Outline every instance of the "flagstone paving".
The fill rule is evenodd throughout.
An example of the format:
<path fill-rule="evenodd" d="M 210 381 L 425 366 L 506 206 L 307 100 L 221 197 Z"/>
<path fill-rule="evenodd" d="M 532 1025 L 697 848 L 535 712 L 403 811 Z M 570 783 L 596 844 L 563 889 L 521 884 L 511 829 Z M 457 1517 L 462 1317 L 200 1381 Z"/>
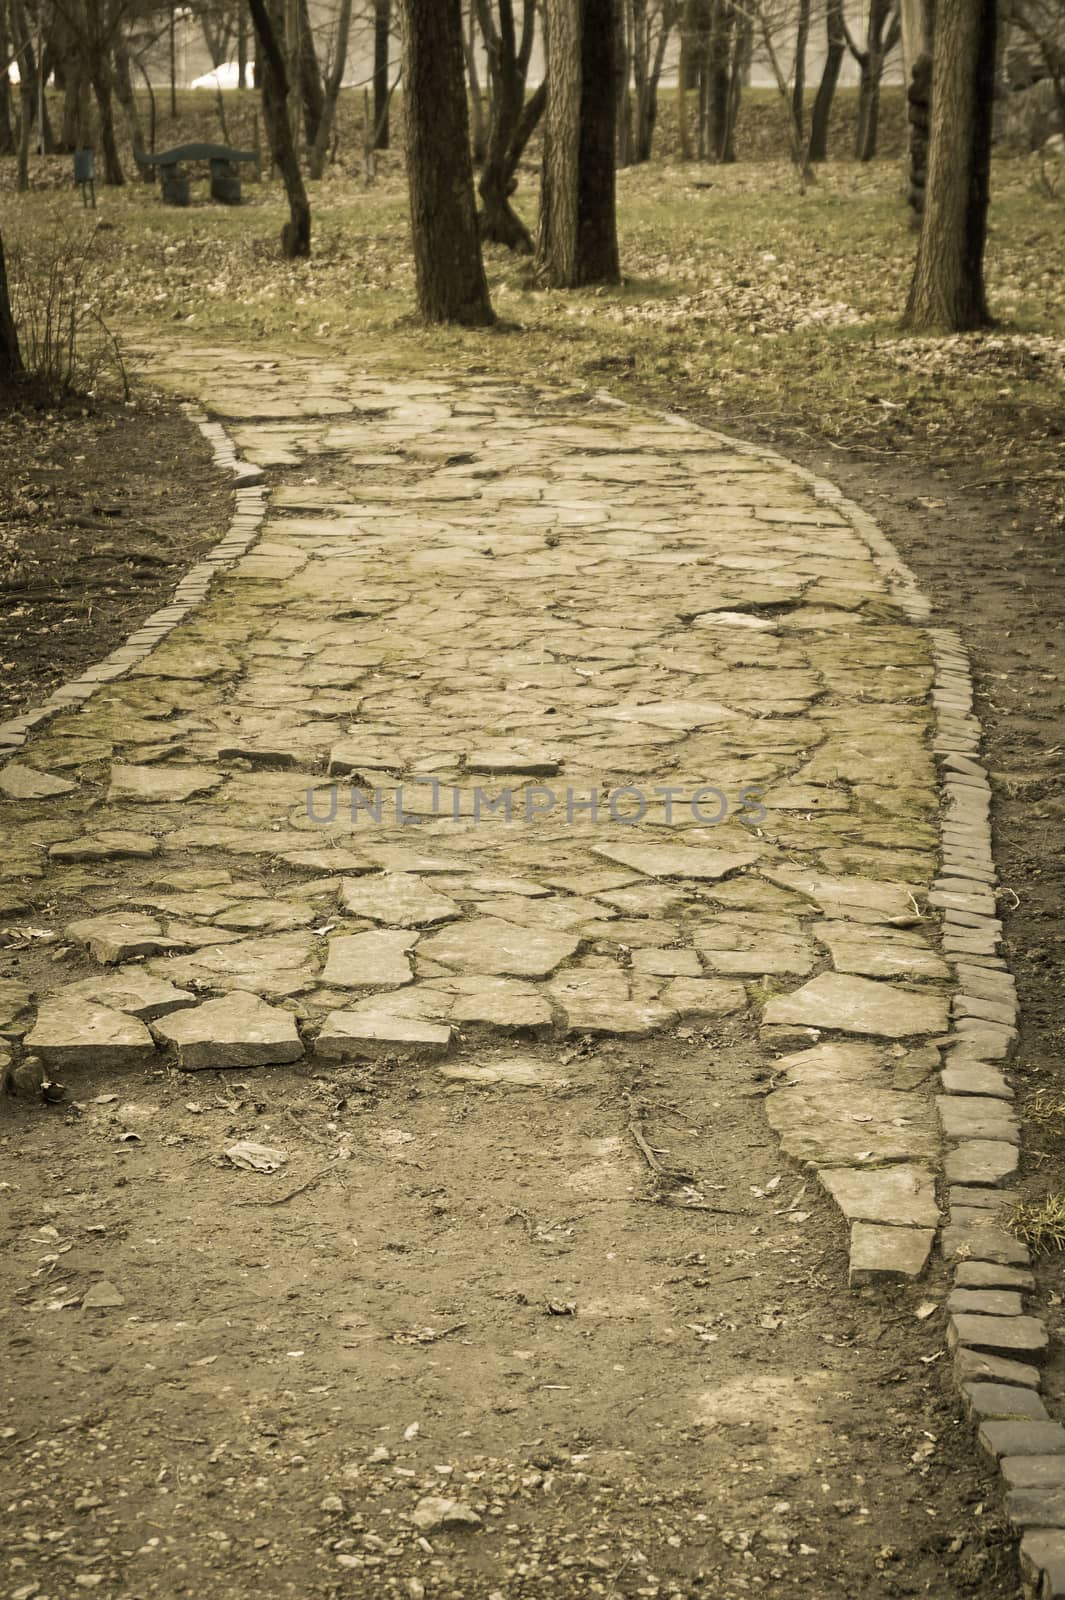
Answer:
<path fill-rule="evenodd" d="M 828 490 L 782 464 L 671 419 L 470 375 L 401 382 L 303 361 L 186 352 L 155 364 L 156 377 L 203 398 L 254 467 L 289 469 L 271 492 L 259 541 L 216 582 L 206 602 L 128 671 L 40 729 L 0 774 L 15 846 L 4 875 L 44 878 L 69 949 L 53 963 L 29 1045 L 58 1064 L 170 1050 L 179 1067 L 292 1060 L 304 1050 L 337 1060 L 383 1049 L 458 1054 L 471 1031 L 641 1036 L 749 1013 L 795 1077 L 770 1098 L 770 1116 L 792 1154 L 825 1168 L 888 1165 L 888 1177 L 828 1184 L 850 1219 L 915 1230 L 896 1252 L 908 1273 L 924 1262 L 938 1137 L 925 1044 L 950 1029 L 948 971 L 936 948 L 940 913 L 978 925 L 994 898 L 969 878 L 932 893 L 938 858 L 936 775 L 930 746 L 932 654 L 919 603 Z M 1007 1110 L 987 1095 L 960 1126 L 977 1143 L 1013 1138 Z M 956 1024 L 976 1028 L 975 1050 L 999 1018 L 996 989 Z M 880 1043 L 824 1045 L 836 1033 Z"/>

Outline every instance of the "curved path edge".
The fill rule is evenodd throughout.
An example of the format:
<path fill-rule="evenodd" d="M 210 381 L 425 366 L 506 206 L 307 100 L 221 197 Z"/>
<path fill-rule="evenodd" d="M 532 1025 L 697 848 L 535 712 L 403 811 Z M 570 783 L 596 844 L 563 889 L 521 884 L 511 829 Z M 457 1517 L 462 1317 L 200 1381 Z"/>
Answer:
<path fill-rule="evenodd" d="M 1065 1594 L 1065 1428 L 1050 1418 L 1039 1394 L 1048 1337 L 1043 1319 L 1023 1308 L 1023 1295 L 1035 1288 L 1029 1251 L 999 1221 L 1015 1194 L 1007 1185 L 1018 1169 L 1019 1133 L 1013 1110 L 1014 1091 L 1004 1072 L 1017 1042 L 1016 988 L 1001 953 L 1002 929 L 995 902 L 988 775 L 980 758 L 981 728 L 973 713 L 973 688 L 968 655 L 957 631 L 930 625 L 932 605 L 874 518 L 830 481 L 769 449 L 699 425 L 676 413 L 658 411 L 655 415 L 680 429 L 710 436 L 737 453 L 779 466 L 806 483 L 816 499 L 840 513 L 870 550 L 901 612 L 926 630 L 934 651 L 934 750 L 940 774 L 941 869 L 928 900 L 942 914 L 942 950 L 954 973 L 951 1031 L 933 1042 L 947 1053 L 936 1104 L 947 1151 L 942 1168 L 948 1217 L 939 1245 L 953 1275 L 946 1332 L 957 1386 L 984 1452 L 997 1462 L 1006 1491 L 1006 1514 L 1021 1537 L 1020 1558 L 1027 1593 L 1042 1600 Z M 126 675 L 208 598 L 215 574 L 234 565 L 258 540 L 269 501 L 263 471 L 241 460 L 225 428 L 193 403 L 182 407 L 211 445 L 216 465 L 234 475 L 235 506 L 226 535 L 179 581 L 169 603 L 149 615 L 122 644 L 34 707 L 0 725 L 0 758 L 14 754 L 41 723 L 90 699 L 100 686 Z M 627 411 L 628 404 L 601 390 L 598 401 Z"/>

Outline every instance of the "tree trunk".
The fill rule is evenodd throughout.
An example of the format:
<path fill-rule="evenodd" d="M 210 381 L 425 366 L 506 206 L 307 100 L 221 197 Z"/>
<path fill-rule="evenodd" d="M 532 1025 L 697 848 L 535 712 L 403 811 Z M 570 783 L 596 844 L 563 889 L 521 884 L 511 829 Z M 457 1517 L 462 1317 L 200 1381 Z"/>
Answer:
<path fill-rule="evenodd" d="M 15 134 L 12 122 L 12 108 L 11 81 L 7 70 L 11 52 L 11 42 L 8 20 L 7 7 L 0 1 L 0 156 L 16 154 Z"/>
<path fill-rule="evenodd" d="M 304 135 L 308 148 L 313 148 L 316 141 L 325 106 L 325 92 L 322 73 L 316 50 L 308 0 L 299 0 L 299 74 L 303 114 Z"/>
<path fill-rule="evenodd" d="M 464 61 L 468 80 L 472 159 L 474 166 L 480 168 L 486 159 L 488 133 L 477 60 L 477 7 L 470 4 L 468 31 L 463 34 Z"/>
<path fill-rule="evenodd" d="M 990 325 L 983 276 L 988 201 L 997 9 L 996 0 L 937 0 L 934 39 L 931 136 L 924 218 L 903 326 L 916 331 L 966 331 Z"/>
<path fill-rule="evenodd" d="M 821 77 L 812 112 L 808 156 L 809 162 L 824 162 L 828 155 L 828 140 L 831 112 L 846 46 L 842 20 L 842 0 L 828 0 L 826 15 L 826 55 Z"/>
<path fill-rule="evenodd" d="M 614 12 L 613 18 L 616 45 L 614 61 L 616 146 L 616 166 L 623 167 L 631 165 L 633 157 L 633 139 L 632 106 L 630 94 L 630 77 L 633 65 L 632 38 L 632 13 L 637 0 L 613 0 Z"/>
<path fill-rule="evenodd" d="M 238 75 L 237 86 L 239 90 L 247 89 L 248 47 L 247 12 L 243 0 L 238 0 L 237 41 L 237 57 Z"/>
<path fill-rule="evenodd" d="M 263 115 L 274 161 L 282 175 L 291 214 L 281 233 L 282 252 L 286 258 L 306 257 L 310 255 L 311 211 L 304 184 L 289 116 L 290 87 L 284 55 L 273 17 L 267 7 L 267 0 L 249 0 L 261 63 Z"/>
<path fill-rule="evenodd" d="M 106 57 L 95 57 L 90 64 L 90 76 L 98 114 L 100 140 L 104 170 L 103 183 L 112 186 L 122 186 L 125 181 L 120 159 L 114 125 L 111 72 Z"/>
<path fill-rule="evenodd" d="M 792 115 L 800 141 L 804 137 L 806 61 L 810 27 L 811 0 L 800 0 L 797 18 L 795 54 L 792 87 Z"/>
<path fill-rule="evenodd" d="M 730 0 L 714 0 L 706 57 L 706 68 L 708 77 L 708 153 L 711 159 L 719 163 L 723 161 L 727 138 L 729 91 L 730 87 L 730 62 L 737 18 Z"/>
<path fill-rule="evenodd" d="M 374 11 L 373 111 L 375 132 L 374 149 L 389 149 L 389 72 L 391 9 L 391 0 L 375 0 Z"/>
<path fill-rule="evenodd" d="M 555 287 L 574 287 L 590 283 L 619 281 L 614 160 L 614 119 L 616 103 L 613 66 L 613 0 L 546 0 L 549 89 L 542 189 L 539 265 L 544 280 Z"/>
<path fill-rule="evenodd" d="M 132 84 L 129 57 L 125 39 L 119 33 L 115 41 L 113 56 L 115 92 L 124 113 L 133 151 L 143 151 L 145 147 L 143 133 Z M 152 171 L 149 167 L 144 173 L 145 182 L 152 181 Z"/>
<path fill-rule="evenodd" d="M 0 390 L 10 389 L 23 371 L 23 367 L 17 334 L 11 307 L 7 273 L 2 237 L 0 237 Z"/>
<path fill-rule="evenodd" d="M 309 158 L 309 176 L 316 180 L 322 177 L 331 133 L 335 119 L 336 107 L 346 65 L 350 30 L 352 0 L 340 0 L 333 59 L 325 91 L 323 110 Z"/>
<path fill-rule="evenodd" d="M 682 22 L 679 48 L 677 86 L 677 109 L 679 152 L 681 161 L 690 161 L 692 157 L 692 148 L 688 114 L 687 92 L 690 67 L 690 57 L 687 31 Z"/>
<path fill-rule="evenodd" d="M 509 202 L 515 188 L 515 171 L 543 107 L 547 92 L 530 102 L 530 117 L 526 116 L 525 89 L 535 7 L 532 0 L 525 0 L 525 25 L 520 46 L 517 35 L 512 0 L 498 0 L 498 26 L 493 16 L 489 0 L 477 0 L 481 29 L 486 45 L 492 90 L 490 119 L 484 160 L 478 186 L 481 203 L 479 222 L 481 239 L 496 242 L 524 255 L 533 252 L 532 236 Z"/>
<path fill-rule="evenodd" d="M 634 161 L 641 164 L 650 161 L 658 111 L 658 91 L 665 56 L 674 20 L 674 12 L 669 4 L 663 4 L 659 10 L 660 27 L 653 44 L 647 0 L 634 0 L 634 48 L 633 52 L 636 101 Z"/>
<path fill-rule="evenodd" d="M 407 163 L 418 309 L 425 322 L 488 326 L 494 322 L 478 237 L 463 60 L 464 46 L 461 0 L 402 0 L 404 101 Z"/>

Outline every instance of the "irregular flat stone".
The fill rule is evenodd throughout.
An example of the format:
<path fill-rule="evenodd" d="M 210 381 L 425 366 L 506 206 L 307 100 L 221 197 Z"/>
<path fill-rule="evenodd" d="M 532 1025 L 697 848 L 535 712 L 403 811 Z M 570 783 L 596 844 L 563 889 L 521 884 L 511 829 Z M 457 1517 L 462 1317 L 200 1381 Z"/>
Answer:
<path fill-rule="evenodd" d="M 887 1278 L 914 1279 L 922 1274 L 930 1253 L 935 1235 L 935 1229 L 887 1226 L 857 1220 L 851 1226 L 849 1283 L 853 1287 Z"/>
<path fill-rule="evenodd" d="M 1046 1328 L 1042 1321 L 1032 1316 L 984 1316 L 958 1312 L 951 1317 L 948 1329 L 948 1342 L 952 1348 L 959 1344 L 1010 1356 L 1026 1356 L 1032 1359 L 1043 1359 L 1049 1343 Z"/>
<path fill-rule="evenodd" d="M 373 862 L 355 852 L 340 847 L 334 848 L 324 847 L 315 849 L 284 851 L 279 858 L 289 865 L 309 872 L 321 872 L 330 876 L 375 871 L 375 866 Z"/>
<path fill-rule="evenodd" d="M 1012 1091 L 1004 1075 L 996 1068 L 978 1063 L 945 1067 L 941 1077 L 943 1092 L 954 1095 L 990 1096 L 1005 1100 L 1012 1100 Z"/>
<path fill-rule="evenodd" d="M 857 1220 L 896 1226 L 936 1228 L 940 1219 L 935 1197 L 934 1177 L 929 1169 L 910 1164 L 899 1164 L 865 1171 L 845 1168 L 819 1168 L 818 1177 L 849 1221 Z"/>
<path fill-rule="evenodd" d="M 259 995 L 235 989 L 224 997 L 170 1014 L 152 1024 L 152 1032 L 158 1043 L 175 1047 L 178 1066 L 184 1070 L 247 1068 L 292 1062 L 304 1055 L 292 1012 L 268 1005 Z"/>
<path fill-rule="evenodd" d="M 9 762 L 0 771 L 0 792 L 9 799 L 30 801 L 61 796 L 75 791 L 79 785 L 68 780 L 38 771 L 21 763 Z"/>
<path fill-rule="evenodd" d="M 1028 1266 L 1030 1262 L 1030 1253 L 1023 1244 L 1003 1229 L 990 1224 L 977 1224 L 967 1222 L 963 1225 L 953 1223 L 944 1229 L 941 1238 L 941 1249 L 948 1260 L 953 1258 L 986 1260 L 1006 1265 Z"/>
<path fill-rule="evenodd" d="M 554 1017 L 547 995 L 533 985 L 504 977 L 472 976 L 452 980 L 451 985 L 455 996 L 450 1015 L 456 1023 L 477 1023 L 496 1027 L 518 1029 L 547 1027 Z"/>
<path fill-rule="evenodd" d="M 642 845 L 611 844 L 595 846 L 594 853 L 652 877 L 689 879 L 701 881 L 716 881 L 755 863 L 759 858 L 759 851 L 740 852 L 680 845 Z"/>
<path fill-rule="evenodd" d="M 922 920 L 916 903 L 924 891 L 916 886 L 871 880 L 855 876 L 836 876 L 814 873 L 795 867 L 763 867 L 760 874 L 771 882 L 803 896 L 818 906 L 824 916 L 851 922 L 892 923 L 898 926 L 910 926 Z"/>
<path fill-rule="evenodd" d="M 337 1010 L 328 1014 L 323 1023 L 316 1042 L 317 1053 L 331 1059 L 363 1058 L 398 1052 L 431 1058 L 446 1054 L 451 1040 L 451 1027 L 416 1018 L 374 1012 Z"/>
<path fill-rule="evenodd" d="M 0 979 L 0 1038 L 11 1039 L 20 1037 L 26 1030 L 32 1020 L 31 1014 L 32 992 L 26 985 L 13 979 Z"/>
<path fill-rule="evenodd" d="M 875 1166 L 894 1161 L 933 1161 L 938 1154 L 939 1142 L 932 1125 L 930 1109 L 915 1095 L 864 1086 L 859 1098 L 851 1082 L 842 1085 L 808 1084 L 776 1090 L 765 1099 L 767 1119 L 780 1138 L 783 1149 L 797 1160 L 820 1167 Z"/>
<path fill-rule="evenodd" d="M 322 983 L 341 988 L 397 988 L 411 982 L 414 976 L 409 954 L 418 941 L 418 934 L 404 931 L 371 931 L 352 935 L 339 935 L 330 939 L 327 961 L 322 974 Z"/>
<path fill-rule="evenodd" d="M 111 780 L 107 796 L 108 802 L 134 801 L 142 803 L 180 803 L 199 795 L 209 794 L 218 788 L 225 780 L 224 774 L 197 768 L 187 768 L 158 765 L 135 766 L 112 763 Z"/>
<path fill-rule="evenodd" d="M 577 951 L 580 937 L 543 927 L 521 927 L 498 918 L 481 917 L 455 924 L 423 938 L 419 945 L 419 955 L 460 971 L 526 977 L 544 977 Z"/>
<path fill-rule="evenodd" d="M 262 931 L 283 932 L 310 925 L 321 913 L 314 905 L 298 904 L 290 900 L 275 900 L 266 898 L 244 899 L 214 916 L 214 927 L 238 931 Z"/>
<path fill-rule="evenodd" d="M 127 961 L 136 956 L 152 955 L 181 946 L 181 941 L 166 934 L 161 923 L 150 916 L 132 913 L 107 913 L 70 923 L 65 930 L 66 937 L 74 942 L 87 945 L 94 959 L 104 965 Z"/>
<path fill-rule="evenodd" d="M 999 1288 L 983 1289 L 956 1287 L 947 1300 L 947 1311 L 987 1315 L 1018 1316 L 1023 1312 L 1022 1295 L 1015 1290 Z"/>
<path fill-rule="evenodd" d="M 466 769 L 471 772 L 498 775 L 540 776 L 552 776 L 560 770 L 562 758 L 560 753 L 538 748 L 524 742 L 517 742 L 513 745 L 487 745 L 467 755 L 465 759 Z"/>
<path fill-rule="evenodd" d="M 999 1460 L 999 1469 L 1008 1489 L 1043 1489 L 1065 1487 L 1065 1454 L 1030 1454 L 1006 1455 Z"/>
<path fill-rule="evenodd" d="M 1065 1428 L 1055 1422 L 1025 1421 L 987 1421 L 980 1426 L 978 1438 L 981 1446 L 992 1457 L 1031 1455 L 1035 1456 L 1061 1454 L 1065 1453 Z"/>
<path fill-rule="evenodd" d="M 827 972 L 819 975 L 791 994 L 770 999 L 764 1010 L 764 1021 L 769 1024 L 794 1024 L 857 1034 L 871 1034 L 889 1038 L 902 1038 L 921 1033 L 943 1033 L 947 1025 L 947 998 L 939 994 L 918 992 L 899 985 L 882 983 L 855 976 Z"/>
<path fill-rule="evenodd" d="M 723 974 L 758 976 L 792 974 L 800 976 L 810 971 L 815 963 L 814 952 L 808 940 L 800 935 L 769 928 L 744 928 L 736 924 L 715 921 L 696 930 L 692 941 L 711 971 Z"/>
<path fill-rule="evenodd" d="M 661 949 L 651 947 L 634 950 L 632 958 L 632 970 L 639 973 L 654 976 L 702 978 L 703 968 L 695 951 L 681 948 Z"/>
<path fill-rule="evenodd" d="M 127 858 L 132 859 L 148 859 L 159 854 L 161 847 L 160 841 L 151 835 L 130 830 L 104 830 L 97 833 L 59 842 L 50 846 L 48 854 L 51 859 L 63 862 L 88 862 Z"/>
<path fill-rule="evenodd" d="M 998 1184 L 1015 1173 L 1019 1163 L 1019 1150 L 1013 1142 L 974 1139 L 961 1142 L 947 1154 L 944 1164 L 945 1176 L 949 1182 L 967 1184 Z"/>
<path fill-rule="evenodd" d="M 964 1260 L 959 1262 L 955 1269 L 954 1282 L 959 1289 L 988 1289 L 1001 1288 L 1030 1291 L 1035 1287 L 1034 1275 L 1027 1270 L 997 1263 Z"/>
<path fill-rule="evenodd" d="M 1019 1555 L 1021 1571 L 1027 1585 L 1038 1586 L 1038 1600 L 1060 1600 L 1065 1594 L 1065 1535 L 1055 1530 L 1039 1528 L 1026 1532 L 1021 1542 Z"/>
<path fill-rule="evenodd" d="M 950 976 L 950 969 L 942 959 L 919 935 L 878 925 L 832 922 L 815 926 L 816 937 L 829 949 L 835 969 L 839 972 L 878 978 L 910 977 L 915 978 L 944 979 Z"/>
<path fill-rule="evenodd" d="M 140 1020 L 123 1012 L 79 998 L 69 999 L 63 994 L 47 998 L 40 1006 L 34 1027 L 24 1040 L 26 1050 L 39 1056 L 46 1065 L 59 1069 L 74 1066 L 108 1070 L 144 1066 L 156 1059 L 151 1034 Z"/>
<path fill-rule="evenodd" d="M 969 1382 L 962 1385 L 962 1392 L 968 1414 L 974 1420 L 1014 1420 L 1045 1421 L 1050 1419 L 1040 1396 L 1027 1387 L 990 1382 Z"/>
<path fill-rule="evenodd" d="M 1019 1126 L 1007 1105 L 1001 1100 L 988 1097 L 940 1095 L 936 1099 L 936 1106 L 945 1137 L 956 1140 L 974 1139 L 1018 1144 L 1020 1140 Z"/>
<path fill-rule="evenodd" d="M 432 888 L 429 884 L 414 874 L 387 874 L 354 880 L 344 879 L 341 888 L 341 904 L 354 915 L 366 917 L 374 921 L 406 927 L 420 927 L 450 920 L 462 915 L 462 908 L 456 901 Z"/>
<path fill-rule="evenodd" d="M 68 984 L 56 995 L 66 1000 L 101 1005 L 148 1021 L 197 1003 L 197 996 L 153 975 L 140 965 L 125 965 L 109 973 Z"/>
<path fill-rule="evenodd" d="M 313 960 L 314 940 L 309 934 L 286 933 L 241 940 L 225 934 L 230 943 L 205 946 L 189 957 L 150 960 L 147 966 L 152 973 L 178 984 L 195 984 L 222 991 L 240 990 L 279 997 L 300 993 L 314 985 L 318 969 Z"/>
<path fill-rule="evenodd" d="M 1038 1388 L 1041 1380 L 1039 1369 L 1028 1364 L 959 1346 L 955 1354 L 954 1365 L 955 1380 L 960 1384 L 967 1381 L 978 1382 L 985 1381 L 1018 1385 L 1031 1388 Z M 1063 1482 L 1065 1482 L 1065 1464 L 1063 1464 Z"/>
<path fill-rule="evenodd" d="M 699 1021 L 745 1011 L 748 1003 L 746 991 L 741 983 L 722 979 L 695 979 L 679 977 L 665 985 L 657 998 L 662 1005 L 673 1010 L 680 1021 Z"/>

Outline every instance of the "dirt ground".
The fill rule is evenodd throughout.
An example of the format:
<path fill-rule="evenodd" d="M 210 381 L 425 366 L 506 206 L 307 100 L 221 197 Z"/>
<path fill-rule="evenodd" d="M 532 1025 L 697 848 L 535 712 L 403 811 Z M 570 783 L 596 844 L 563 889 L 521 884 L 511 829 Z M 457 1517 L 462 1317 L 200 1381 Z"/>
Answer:
<path fill-rule="evenodd" d="M 3 1450 L 7 1593 L 59 1600 L 91 1587 L 106 1595 L 523 1597 L 546 1596 L 885 1597 L 1017 1596 L 1013 1551 L 951 1388 L 941 1312 L 918 1318 L 921 1302 L 943 1303 L 942 1276 L 908 1290 L 847 1292 L 845 1232 L 825 1197 L 780 1158 L 763 1116 L 764 1068 L 743 1032 L 720 1031 L 677 1042 L 578 1049 L 467 1040 L 462 1060 L 505 1076 L 499 1083 L 449 1081 L 435 1067 L 307 1070 L 70 1083 L 74 1105 L 46 1110 L 12 1103 L 5 1118 L 7 1364 Z M 634 1132 L 693 1179 L 670 1204 L 659 1200 Z M 237 1170 L 222 1152 L 246 1138 L 285 1151 L 288 1162 L 272 1176 Z M 477 1523 L 451 1530 L 418 1524 L 425 1497 L 455 1499 Z M 72 1304 L 99 1273 L 123 1302 L 97 1311 Z M 535 1167 L 516 1164 L 520 1146 L 543 1151 Z"/>
<path fill-rule="evenodd" d="M 0 410 L 0 721 L 45 698 L 50 691 L 105 655 L 166 599 L 189 566 L 223 534 L 229 512 L 229 489 L 200 433 L 172 403 L 143 398 L 135 405 L 104 401 Z"/>

